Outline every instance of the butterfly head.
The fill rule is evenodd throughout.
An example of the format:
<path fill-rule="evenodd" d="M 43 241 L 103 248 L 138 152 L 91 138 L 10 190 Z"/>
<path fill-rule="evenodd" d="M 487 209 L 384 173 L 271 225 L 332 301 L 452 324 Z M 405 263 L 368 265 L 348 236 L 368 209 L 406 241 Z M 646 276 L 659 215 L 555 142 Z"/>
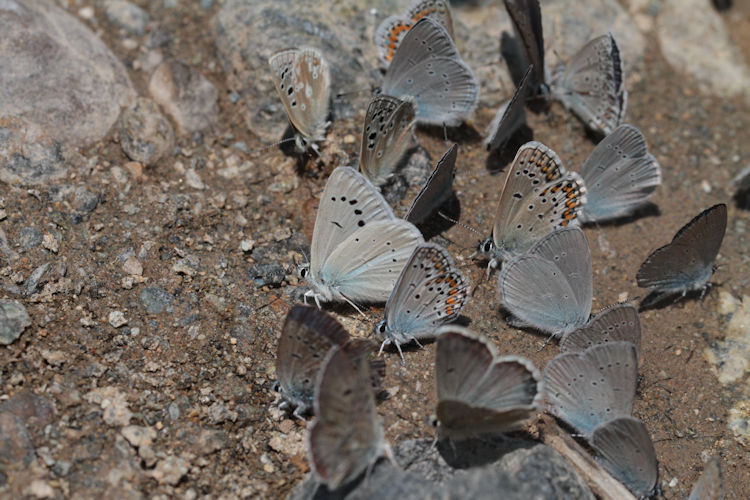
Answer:
<path fill-rule="evenodd" d="M 374 332 L 377 338 L 385 340 L 387 336 L 388 329 L 386 320 L 383 320 L 376 324 L 374 328 Z"/>
<path fill-rule="evenodd" d="M 491 257 L 492 253 L 495 248 L 494 242 L 492 237 L 489 237 L 479 242 L 478 247 L 478 253 L 484 257 Z"/>
<path fill-rule="evenodd" d="M 303 279 L 307 281 L 309 279 L 310 271 L 310 264 L 308 263 L 303 263 L 298 265 L 297 273 L 298 273 L 299 278 Z"/>

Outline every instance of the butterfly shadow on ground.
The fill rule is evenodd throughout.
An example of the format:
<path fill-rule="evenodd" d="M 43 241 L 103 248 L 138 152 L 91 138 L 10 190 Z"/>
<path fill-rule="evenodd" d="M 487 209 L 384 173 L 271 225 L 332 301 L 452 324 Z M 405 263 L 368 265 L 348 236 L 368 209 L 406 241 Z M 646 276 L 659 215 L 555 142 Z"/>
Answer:
<path fill-rule="evenodd" d="M 513 161 L 519 148 L 526 143 L 534 140 L 534 135 L 533 130 L 525 123 L 520 125 L 518 129 L 514 132 L 502 147 L 490 151 L 485 162 L 485 166 L 488 172 L 493 175 L 500 173 Z"/>
<path fill-rule="evenodd" d="M 658 217 L 662 214 L 658 206 L 652 202 L 648 202 L 629 215 L 599 222 L 594 221 L 585 223 L 587 227 L 607 228 L 608 227 L 618 227 L 632 223 L 640 219 L 650 217 Z"/>
<path fill-rule="evenodd" d="M 663 309 L 683 301 L 702 300 L 709 294 L 711 288 L 719 285 L 709 283 L 708 287 L 705 291 L 699 290 L 688 291 L 684 296 L 679 292 L 674 293 L 670 292 L 663 292 L 656 290 L 651 292 L 642 299 L 638 308 L 639 312 L 654 309 Z"/>
<path fill-rule="evenodd" d="M 426 241 L 446 231 L 455 225 L 454 221 L 460 221 L 461 211 L 460 201 L 454 191 L 447 200 L 435 210 L 423 221 L 417 224 L 418 229 L 422 232 L 423 236 Z"/>
<path fill-rule="evenodd" d="M 509 453 L 521 449 L 533 448 L 537 443 L 527 438 L 521 433 L 507 435 L 488 436 L 473 438 L 457 441 L 446 438 L 439 440 L 437 446 L 438 451 L 445 462 L 455 469 L 467 469 L 494 463 Z"/>
<path fill-rule="evenodd" d="M 418 129 L 433 137 L 442 140 L 446 140 L 450 143 L 468 144 L 480 142 L 483 138 L 481 134 L 473 127 L 463 122 L 460 126 L 451 127 L 440 125 L 419 125 Z"/>
<path fill-rule="evenodd" d="M 740 190 L 734 194 L 733 198 L 735 202 L 737 207 L 743 210 L 750 210 L 750 190 Z"/>

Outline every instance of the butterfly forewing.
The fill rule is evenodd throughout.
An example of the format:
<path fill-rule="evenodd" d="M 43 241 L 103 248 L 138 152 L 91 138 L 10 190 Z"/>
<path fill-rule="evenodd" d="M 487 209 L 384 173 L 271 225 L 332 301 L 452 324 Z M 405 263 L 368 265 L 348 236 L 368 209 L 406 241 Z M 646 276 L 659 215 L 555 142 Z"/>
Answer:
<path fill-rule="evenodd" d="M 593 289 L 591 259 L 587 241 L 580 228 L 568 228 L 558 230 L 546 236 L 532 247 L 527 253 L 512 260 L 504 265 L 499 280 L 500 295 L 504 306 L 524 324 L 556 336 L 575 330 L 587 322 L 590 313 Z"/>
<path fill-rule="evenodd" d="M 380 456 L 385 446 L 382 427 L 378 418 L 366 359 L 362 357 L 354 360 L 346 350 L 337 348 L 330 353 L 318 381 L 315 400 L 315 408 L 316 418 L 309 432 L 309 449 L 312 465 L 317 476 L 332 490 L 354 479 Z"/>
<path fill-rule="evenodd" d="M 455 175 L 455 170 L 457 155 L 457 146 L 455 143 L 443 156 L 436 166 L 427 181 L 416 196 L 409 209 L 405 219 L 414 224 L 418 224 L 422 222 L 447 200 L 452 193 L 452 186 Z"/>
<path fill-rule="evenodd" d="M 391 16 L 384 20 L 378 27 L 374 35 L 375 43 L 382 66 L 386 67 L 390 64 L 402 40 L 411 27 L 423 17 L 430 17 L 444 27 L 452 39 L 453 33 L 452 18 L 448 2 L 444 0 L 416 0 L 404 14 Z"/>
<path fill-rule="evenodd" d="M 284 50 L 272 56 L 269 60 L 275 84 L 290 121 L 295 129 L 307 142 L 316 142 L 324 139 L 328 113 L 330 96 L 330 74 L 327 62 L 317 50 L 312 48 Z"/>
<path fill-rule="evenodd" d="M 542 88 L 546 86 L 542 21 L 540 6 L 538 0 L 504 0 L 503 2 L 511 20 L 517 37 L 520 42 L 527 65 L 533 66 L 533 75 L 529 83 L 532 97 L 542 93 Z"/>
<path fill-rule="evenodd" d="M 331 173 L 320 200 L 313 234 L 311 250 L 311 268 L 313 272 L 320 269 L 333 250 L 352 234 L 369 223 L 377 221 L 387 221 L 395 219 L 390 207 L 375 187 L 362 176 L 350 167 L 338 167 Z"/>
<path fill-rule="evenodd" d="M 616 304 L 601 311 L 585 325 L 578 329 L 563 336 L 560 342 L 560 350 L 564 352 L 581 352 L 595 345 L 618 341 L 626 341 L 632 343 L 636 348 L 636 352 L 640 353 L 641 337 L 641 326 L 637 308 L 631 304 Z"/>
<path fill-rule="evenodd" d="M 704 470 L 689 496 L 688 500 L 723 500 L 723 480 L 718 458 L 715 456 L 706 463 Z"/>
<path fill-rule="evenodd" d="M 488 137 L 484 140 L 488 151 L 498 149 L 505 145 L 505 144 L 525 120 L 525 103 L 527 88 L 527 83 L 533 66 L 529 66 L 521 80 L 512 97 L 506 104 L 499 109 L 488 128 Z"/>
<path fill-rule="evenodd" d="M 630 125 L 621 125 L 599 143 L 583 165 L 580 173 L 584 180 L 587 190 L 587 201 L 583 211 L 583 219 L 587 221 L 602 221 L 627 215 L 646 202 L 651 194 L 662 183 L 661 170 L 658 162 L 648 151 L 646 142 L 639 130 Z"/>
<path fill-rule="evenodd" d="M 417 247 L 402 271 L 386 306 L 385 316 L 386 322 L 386 334 L 396 337 L 397 342 L 406 342 L 411 336 L 421 338 L 435 336 L 438 325 L 451 321 L 457 317 L 468 299 L 468 283 L 462 274 L 456 269 L 448 252 L 438 245 L 426 243 Z"/>
<path fill-rule="evenodd" d="M 602 134 L 610 134 L 622 121 L 625 115 L 627 100 L 627 92 L 625 88 L 623 64 L 619 49 L 612 35 L 608 33 L 590 41 L 581 48 L 566 65 L 563 71 L 556 75 L 552 83 L 552 94 L 577 116 L 588 128 Z"/>
<path fill-rule="evenodd" d="M 417 121 L 421 123 L 441 125 L 457 125 L 472 114 L 479 98 L 479 87 L 476 78 L 471 70 L 462 60 L 448 33 L 435 20 L 425 17 L 416 23 L 404 37 L 386 73 L 382 88 L 383 93 L 401 98 L 409 96 L 415 100 L 417 111 Z"/>
<path fill-rule="evenodd" d="M 644 424 L 640 421 L 631 417 L 622 417 L 599 425 L 593 432 L 590 443 L 599 455 L 602 463 L 611 473 L 631 490 L 639 498 L 646 498 L 656 485 L 658 475 L 656 456 L 652 441 Z"/>
<path fill-rule="evenodd" d="M 641 266 L 637 275 L 638 287 L 667 291 L 681 291 L 702 288 L 713 272 L 713 264 L 720 248 L 726 230 L 727 213 L 725 204 L 718 204 L 707 209 L 693 219 L 680 230 L 669 244 L 654 251 Z"/>
<path fill-rule="evenodd" d="M 403 267 L 417 245 L 424 242 L 422 236 L 416 227 L 406 221 L 399 219 L 371 222 L 358 231 L 352 234 L 330 254 L 320 269 L 319 278 L 349 300 L 363 302 L 386 302 Z"/>
<path fill-rule="evenodd" d="M 463 328 L 448 326 L 440 329 L 437 343 L 435 364 L 438 395 L 437 416 L 444 434 L 454 438 L 460 438 L 487 433 L 505 432 L 517 428 L 537 409 L 539 374 L 529 361 L 516 357 L 496 357 L 494 349 L 488 341 Z"/>
<path fill-rule="evenodd" d="M 544 372 L 545 397 L 550 412 L 566 422 L 585 435 L 590 435 L 598 424 L 612 419 L 631 415 L 637 380 L 637 360 L 635 348 L 630 342 L 612 342 L 594 346 L 580 353 L 566 353 L 558 355 L 547 366 Z"/>
<path fill-rule="evenodd" d="M 559 228 L 578 224 L 578 217 L 586 200 L 586 190 L 578 174 L 566 172 L 560 160 L 552 150 L 537 142 L 529 142 L 520 148 L 514 160 L 505 182 L 497 208 L 493 230 L 493 238 L 496 253 L 504 259 L 512 255 L 522 253 L 547 234 Z"/>
<path fill-rule="evenodd" d="M 325 357 L 332 347 L 344 345 L 349 339 L 349 334 L 337 320 L 328 314 L 312 307 L 302 306 L 294 306 L 287 316 L 279 340 L 276 363 L 276 371 L 283 398 L 304 410 L 311 406 L 318 373 Z"/>
<path fill-rule="evenodd" d="M 366 114 L 362 139 L 360 158 L 360 170 L 374 185 L 382 185 L 394 171 L 404 154 L 410 146 L 416 110 L 412 101 L 405 101 L 385 95 L 375 97 L 371 101 Z"/>

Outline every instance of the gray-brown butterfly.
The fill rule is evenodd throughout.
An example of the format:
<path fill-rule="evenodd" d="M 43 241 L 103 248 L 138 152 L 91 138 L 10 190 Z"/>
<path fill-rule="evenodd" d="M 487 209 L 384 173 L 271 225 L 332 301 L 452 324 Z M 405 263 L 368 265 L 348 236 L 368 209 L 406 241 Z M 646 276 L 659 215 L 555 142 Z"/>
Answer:
<path fill-rule="evenodd" d="M 317 142 L 323 141 L 328 123 L 330 92 L 330 75 L 328 63 L 317 49 L 307 47 L 281 51 L 270 57 L 268 62 L 271 67 L 274 83 L 295 132 L 295 144 L 297 152 L 303 153 L 309 149 L 318 150 Z"/>

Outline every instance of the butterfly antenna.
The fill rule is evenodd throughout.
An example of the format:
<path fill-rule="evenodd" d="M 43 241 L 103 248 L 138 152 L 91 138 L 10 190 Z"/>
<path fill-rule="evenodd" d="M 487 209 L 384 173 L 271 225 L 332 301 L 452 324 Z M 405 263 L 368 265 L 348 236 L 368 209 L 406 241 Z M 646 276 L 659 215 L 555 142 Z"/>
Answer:
<path fill-rule="evenodd" d="M 555 336 L 555 334 L 551 334 L 543 344 L 537 351 L 537 352 L 541 352 L 549 343 Z"/>
<path fill-rule="evenodd" d="M 481 237 L 485 236 L 480 232 L 474 228 L 444 214 L 440 211 L 436 212 L 443 218 L 448 221 L 458 226 L 468 230 L 475 233 Z"/>
<path fill-rule="evenodd" d="M 336 100 L 337 99 L 341 99 L 343 97 L 351 95 L 355 95 L 366 92 L 372 93 L 372 89 L 370 88 L 366 88 L 368 89 L 361 89 L 344 92 L 340 92 L 335 95 Z"/>

